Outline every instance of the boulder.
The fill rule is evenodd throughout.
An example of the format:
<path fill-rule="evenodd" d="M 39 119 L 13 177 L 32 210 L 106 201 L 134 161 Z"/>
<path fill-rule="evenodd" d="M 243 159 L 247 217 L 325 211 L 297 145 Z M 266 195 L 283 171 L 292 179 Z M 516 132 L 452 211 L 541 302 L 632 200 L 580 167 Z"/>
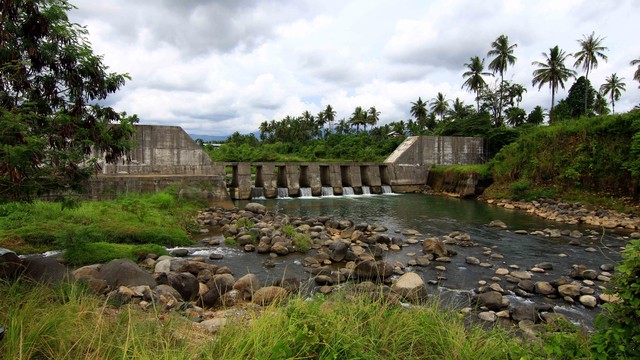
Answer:
<path fill-rule="evenodd" d="M 345 259 L 346 256 L 348 252 L 349 248 L 345 243 L 339 240 L 335 240 L 337 241 L 332 242 L 329 247 L 332 251 L 331 256 L 331 260 L 335 262 L 339 262 Z"/>
<path fill-rule="evenodd" d="M 478 306 L 485 306 L 491 310 L 501 310 L 503 302 L 502 301 L 503 296 L 499 292 L 493 291 L 489 291 L 479 295 L 477 299 Z"/>
<path fill-rule="evenodd" d="M 478 314 L 478 318 L 481 320 L 489 322 L 494 322 L 497 320 L 497 316 L 495 312 L 491 311 L 483 311 L 485 312 L 481 312 Z"/>
<path fill-rule="evenodd" d="M 493 220 L 487 225 L 490 227 L 495 227 L 505 229 L 507 228 L 507 226 L 503 221 L 499 220 Z"/>
<path fill-rule="evenodd" d="M 166 277 L 167 279 L 166 284 L 170 286 L 178 292 L 181 296 L 184 301 L 191 301 L 195 299 L 198 295 L 199 291 L 199 283 L 196 277 L 190 273 L 176 273 L 172 272 L 170 273 L 166 273 Z M 161 283 L 159 279 L 157 283 Z"/>
<path fill-rule="evenodd" d="M 244 209 L 245 211 L 249 211 L 256 214 L 266 214 L 267 209 L 264 205 L 257 203 L 250 203 L 246 204 Z"/>
<path fill-rule="evenodd" d="M 171 260 L 169 259 L 163 259 L 155 263 L 154 271 L 158 273 L 163 272 L 170 272 L 171 270 Z"/>
<path fill-rule="evenodd" d="M 126 259 L 121 259 L 117 260 L 114 260 L 102 266 L 98 274 L 98 278 L 105 280 L 109 286 L 113 289 L 119 288 L 121 286 L 133 286 L 146 285 L 152 287 L 156 286 L 156 282 L 149 273 L 141 269 L 134 263 L 130 260 Z"/>
<path fill-rule="evenodd" d="M 473 265 L 479 265 L 481 262 L 478 258 L 470 256 L 469 256 L 465 258 L 465 262 L 468 264 Z"/>
<path fill-rule="evenodd" d="M 237 280 L 233 286 L 233 289 L 238 290 L 244 299 L 250 299 L 255 292 L 261 288 L 258 278 L 255 274 L 250 273 L 244 276 Z"/>
<path fill-rule="evenodd" d="M 256 304 L 264 306 L 271 304 L 277 301 L 281 300 L 287 296 L 287 290 L 281 287 L 275 286 L 269 286 L 258 289 L 253 295 L 252 301 Z"/>
<path fill-rule="evenodd" d="M 159 285 L 157 285 L 153 290 L 154 293 L 159 297 L 163 297 L 167 299 L 168 300 L 179 301 L 179 302 L 183 301 L 183 299 L 181 295 L 176 289 L 169 285 L 163 284 Z"/>
<path fill-rule="evenodd" d="M 390 277 L 393 273 L 393 266 L 383 261 L 376 262 L 371 260 L 366 260 L 368 261 L 363 261 L 357 264 L 354 270 L 356 276 L 360 278 L 367 278 L 372 279 L 385 278 Z"/>
<path fill-rule="evenodd" d="M 0 279 L 12 279 L 16 277 L 22 268 L 22 259 L 14 252 L 8 249 L 0 248 Z"/>
<path fill-rule="evenodd" d="M 72 272 L 73 278 L 76 280 L 85 280 L 94 279 L 98 277 L 99 271 L 101 264 L 90 265 L 81 267 L 77 269 Z"/>
<path fill-rule="evenodd" d="M 414 303 L 419 303 L 425 301 L 427 298 L 427 290 L 424 282 L 420 275 L 416 273 L 410 272 L 401 276 L 392 287 L 392 291 L 398 294 L 408 301 Z"/>
<path fill-rule="evenodd" d="M 579 301 L 581 304 L 588 308 L 595 308 L 597 305 L 597 298 L 591 295 L 582 295 L 581 297 L 580 295 Z"/>
<path fill-rule="evenodd" d="M 48 284 L 56 284 L 61 282 L 70 278 L 67 268 L 55 259 L 51 257 L 35 256 L 24 258 L 23 262 L 24 268 L 23 276 L 31 279 L 37 282 Z"/>
<path fill-rule="evenodd" d="M 179 249 L 175 249 L 171 251 L 171 255 L 177 257 L 184 257 L 188 255 L 189 253 L 188 249 L 181 248 Z"/>
<path fill-rule="evenodd" d="M 556 292 L 556 289 L 548 282 L 543 281 L 539 281 L 535 283 L 535 293 L 544 295 L 548 295 L 552 294 Z"/>
<path fill-rule="evenodd" d="M 513 320 L 518 321 L 528 320 L 533 322 L 537 322 L 538 318 L 538 312 L 533 307 L 525 306 L 515 306 L 511 311 L 511 316 Z"/>
<path fill-rule="evenodd" d="M 423 245 L 423 253 L 428 254 L 434 254 L 435 257 L 447 257 L 448 253 L 447 249 L 444 243 L 440 240 L 433 238 L 429 238 L 424 240 Z"/>

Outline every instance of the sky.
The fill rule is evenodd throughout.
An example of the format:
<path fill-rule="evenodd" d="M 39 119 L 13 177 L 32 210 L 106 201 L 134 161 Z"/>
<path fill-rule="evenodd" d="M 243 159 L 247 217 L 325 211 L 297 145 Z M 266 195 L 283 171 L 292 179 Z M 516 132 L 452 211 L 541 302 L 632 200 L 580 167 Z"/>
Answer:
<path fill-rule="evenodd" d="M 616 112 L 628 111 L 640 103 L 640 84 L 633 80 L 634 67 L 629 64 L 631 60 L 640 58 L 639 0 L 414 0 L 383 1 L 379 0 L 107 0 L 70 0 L 77 8 L 70 13 L 71 20 L 87 27 L 94 53 L 102 55 L 110 71 L 129 74 L 132 79 L 106 102 L 117 110 L 139 115 L 141 124 L 180 125 L 190 134 L 221 135 L 256 132 L 261 122 L 281 119 L 287 115 L 298 116 L 307 110 L 316 115 L 329 104 L 337 111 L 337 119 L 349 118 L 356 106 L 375 107 L 381 113 L 379 124 L 410 119 L 410 107 L 419 97 L 428 102 L 441 92 L 449 99 L 459 98 L 469 104 L 474 104 L 475 95 L 462 88 L 465 65 L 473 55 L 485 58 L 485 66 L 492 60 L 487 55 L 493 41 L 503 33 L 515 45 L 516 64 L 507 68 L 504 79 L 524 85 L 527 89 L 521 105 L 528 112 L 538 105 L 550 109 L 551 93 L 546 85 L 539 90 L 531 85 L 533 61 L 544 61 L 542 53 L 557 45 L 568 53 L 579 52 L 578 40 L 592 33 L 602 37 L 608 59 L 588 74 L 596 90 L 613 72 L 624 79 L 626 90 L 616 105 Z M 571 81 L 557 93 L 556 101 L 566 97 Z M 498 77 L 486 77 L 487 83 L 494 83 Z M 576 59 L 570 58 L 566 66 L 572 66 Z"/>

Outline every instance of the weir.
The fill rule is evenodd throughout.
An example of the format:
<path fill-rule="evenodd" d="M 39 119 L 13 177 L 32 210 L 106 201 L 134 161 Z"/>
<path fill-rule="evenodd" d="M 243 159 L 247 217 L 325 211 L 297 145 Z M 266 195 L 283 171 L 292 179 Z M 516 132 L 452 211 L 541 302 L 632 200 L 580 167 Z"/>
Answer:
<path fill-rule="evenodd" d="M 103 172 L 90 181 L 88 196 L 92 198 L 107 198 L 131 191 L 140 192 L 157 192 L 171 185 L 178 185 L 182 194 L 200 194 L 213 203 L 228 203 L 232 199 L 244 200 L 258 198 L 325 196 L 349 194 L 379 194 L 391 192 L 412 192 L 421 190 L 427 183 L 429 172 L 433 164 L 476 163 L 484 161 L 486 144 L 483 139 L 440 137 L 410 137 L 383 163 L 354 162 L 334 163 L 310 162 L 240 162 L 216 163 L 179 127 L 171 126 L 137 125 L 135 137 L 136 148 L 116 164 L 100 163 Z"/>

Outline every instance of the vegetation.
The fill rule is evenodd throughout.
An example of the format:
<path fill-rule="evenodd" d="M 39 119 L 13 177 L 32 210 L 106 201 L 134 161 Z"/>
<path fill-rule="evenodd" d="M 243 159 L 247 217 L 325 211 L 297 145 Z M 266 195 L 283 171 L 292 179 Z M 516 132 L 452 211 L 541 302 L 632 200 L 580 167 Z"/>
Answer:
<path fill-rule="evenodd" d="M 87 30 L 79 25 L 70 23 L 66 13 L 73 8 L 66 0 L 17 0 L 1 2 L 0 36 L 0 130 L 0 201 L 27 199 L 51 192 L 74 191 L 82 190 L 85 181 L 99 165 L 94 158 L 89 160 L 92 151 L 103 155 L 107 162 L 113 161 L 131 148 L 130 136 L 133 132 L 132 124 L 138 121 L 136 116 L 130 117 L 98 103 L 117 91 L 129 77 L 125 74 L 109 73 L 100 56 L 94 55 L 87 38 Z"/>
<path fill-rule="evenodd" d="M 599 198 L 638 196 L 638 184 L 640 174 L 640 112 L 634 111 L 626 114 L 584 118 L 577 121 L 561 121 L 547 127 L 534 127 L 525 132 L 514 142 L 502 149 L 489 164 L 494 181 L 493 185 L 488 189 L 487 196 L 514 196 L 518 198 L 530 198 L 543 192 L 547 195 L 563 196 L 573 196 L 579 191 L 585 199 L 591 194 L 599 194 Z"/>
<path fill-rule="evenodd" d="M 540 89 L 543 85 L 548 84 L 551 90 L 552 97 L 551 102 L 550 112 L 553 113 L 553 111 L 555 96 L 559 86 L 564 89 L 564 83 L 570 78 L 575 76 L 575 71 L 566 68 L 564 64 L 567 56 L 564 51 L 560 50 L 558 46 L 556 46 L 550 49 L 549 54 L 543 53 L 545 60 L 544 62 L 535 62 L 532 64 L 538 66 L 538 69 L 534 70 L 532 83 L 534 86 L 538 83 Z"/>
<path fill-rule="evenodd" d="M 140 195 L 128 195 L 112 201 L 102 201 L 98 202 L 84 201 L 76 204 L 72 208 L 64 207 L 59 203 L 36 201 L 29 203 L 12 202 L 0 205 L 0 247 L 9 248 L 20 253 L 33 253 L 56 249 L 66 249 L 65 258 L 70 264 L 83 264 L 108 261 L 117 258 L 129 258 L 136 261 L 139 256 L 152 252 L 158 254 L 166 253 L 161 246 L 184 246 L 192 243 L 187 234 L 192 227 L 192 215 L 204 205 L 196 202 L 188 202 L 178 198 L 177 194 L 168 191 L 164 193 Z"/>
<path fill-rule="evenodd" d="M 5 338 L 0 344 L 0 353 L 7 359 L 53 358 L 114 359 L 189 359 L 198 358 L 243 359 L 289 358 L 394 359 L 423 358 L 462 359 L 478 358 L 489 359 L 515 359 L 574 358 L 575 353 L 584 358 L 592 358 L 588 351 L 588 338 L 574 330 L 553 329 L 544 334 L 540 343 L 526 343 L 499 327 L 488 329 L 468 325 L 462 315 L 442 308 L 436 303 L 410 309 L 382 300 L 382 296 L 334 294 L 328 297 L 318 295 L 312 299 L 295 296 L 286 303 L 261 309 L 240 308 L 241 318 L 228 318 L 228 324 L 213 335 L 176 312 L 164 313 L 141 310 L 131 305 L 115 308 L 103 299 L 90 293 L 79 283 L 51 288 L 20 281 L 15 283 L 0 282 L 0 299 L 3 305 L 0 321 L 6 328 Z"/>
<path fill-rule="evenodd" d="M 609 294 L 616 296 L 619 300 L 605 305 L 605 312 L 596 317 L 596 324 L 598 331 L 594 336 L 593 349 L 599 354 L 598 358 L 640 358 L 640 240 L 632 240 L 623 252 L 623 259 L 621 265 L 616 268 L 616 273 L 612 280 Z"/>

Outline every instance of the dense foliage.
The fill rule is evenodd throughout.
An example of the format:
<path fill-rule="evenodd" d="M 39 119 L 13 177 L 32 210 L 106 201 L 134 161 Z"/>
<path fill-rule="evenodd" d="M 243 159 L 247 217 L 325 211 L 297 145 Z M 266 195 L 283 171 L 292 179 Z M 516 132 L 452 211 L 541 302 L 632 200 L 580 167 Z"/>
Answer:
<path fill-rule="evenodd" d="M 86 37 L 86 29 L 70 22 L 66 13 L 73 7 L 65 0 L 9 0 L 0 3 L 0 200 L 28 199 L 35 195 L 62 190 L 81 190 L 84 179 L 89 177 L 97 164 L 95 160 L 87 161 L 93 149 L 104 154 L 107 161 L 113 161 L 132 146 L 128 140 L 133 131 L 131 124 L 137 121 L 136 117 L 129 117 L 97 103 L 123 86 L 128 76 L 124 74 L 109 73 L 100 56 L 94 55 Z"/>
<path fill-rule="evenodd" d="M 524 195 L 529 190 L 535 188 L 550 188 L 560 195 L 566 191 L 577 190 L 619 196 L 638 196 L 640 173 L 640 127 L 640 110 L 621 115 L 612 115 L 557 122 L 550 126 L 529 128 L 516 141 L 502 149 L 493 160 L 491 164 L 494 181 L 494 189 L 510 184 L 516 184 L 518 189 L 511 187 L 517 195 Z"/>

